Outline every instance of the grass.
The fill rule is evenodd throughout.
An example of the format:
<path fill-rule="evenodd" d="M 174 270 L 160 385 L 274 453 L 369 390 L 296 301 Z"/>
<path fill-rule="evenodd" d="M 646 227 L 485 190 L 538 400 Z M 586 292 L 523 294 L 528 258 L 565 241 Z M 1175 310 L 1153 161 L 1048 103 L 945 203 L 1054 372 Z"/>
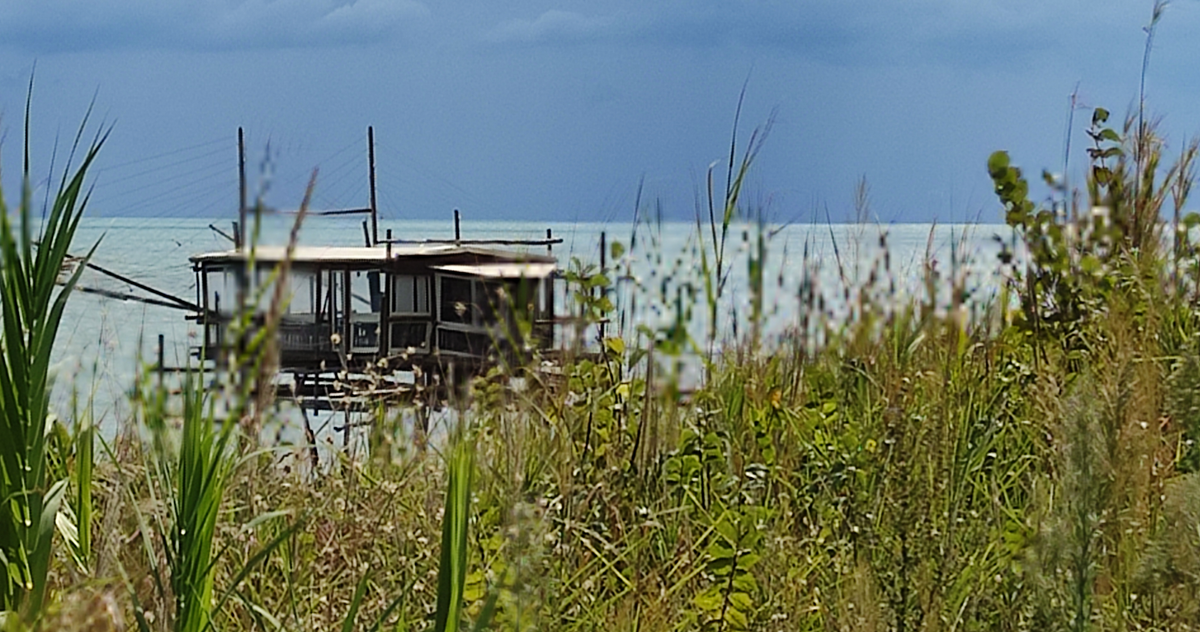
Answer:
<path fill-rule="evenodd" d="M 664 326 L 629 330 L 565 365 L 559 379 L 533 373 L 516 389 L 506 376 L 523 367 L 501 367 L 474 383 L 461 427 L 423 451 L 412 448 L 409 423 L 395 414 L 376 415 L 365 454 L 314 473 L 308 443 L 260 446 L 263 426 L 282 423 L 254 393 L 273 363 L 269 329 L 236 354 L 228 383 L 212 389 L 189 376 L 177 394 L 146 383 L 136 417 L 93 459 L 87 424 L 68 437 L 43 441 L 45 395 L 4 419 L 21 425 L 16 459 L 54 459 L 37 474 L 5 461 L 6 504 L 0 546 L 7 560 L 32 560 L 10 577 L 9 625 L 49 629 L 298 630 L 1184 630 L 1200 628 L 1200 399 L 1200 259 L 1189 232 L 1200 216 L 1179 217 L 1180 232 L 1166 225 L 1164 204 L 1186 209 L 1195 143 L 1186 146 L 1177 166 L 1161 166 L 1165 146 L 1131 117 L 1118 132 L 1101 109 L 1093 114 L 1086 206 L 1106 213 L 1057 212 L 1078 199 L 1058 188 L 1051 203 L 1033 202 L 1021 170 L 1002 152 L 984 161 L 1022 256 L 995 262 L 1005 279 L 999 298 L 979 305 L 959 248 L 945 273 L 927 261 L 920 295 L 903 294 L 882 233 L 877 261 L 840 260 L 859 245 L 838 244 L 839 283 L 824 287 L 808 248 L 800 288 L 770 280 L 772 226 L 740 196 L 763 134 L 756 133 L 721 188 L 710 175 L 708 203 L 692 241 L 693 256 L 642 285 L 629 274 L 634 256 L 662 261 L 652 222 L 634 227 L 646 247 L 614 248 L 616 280 L 582 264 L 572 268 L 573 306 L 582 317 L 627 322 L 613 306 L 654 303 L 673 306 Z M 749 281 L 736 335 L 717 326 L 730 269 L 744 264 Z M 760 324 L 781 296 L 802 306 L 788 334 L 771 338 Z M 4 312 L 6 366 L 37 366 L 35 347 L 9 346 L 23 311 Z M 55 502 L 71 505 L 80 533 L 65 546 L 53 546 Z M 21 238 L 5 223 L 4 275 L 42 270 L 22 263 Z M 691 393 L 681 392 L 680 371 L 693 357 L 704 363 L 704 381 Z M 65 252 L 67 242 L 43 241 L 37 252 Z M 19 293 L 6 275 L 5 310 Z M 268 314 L 278 314 L 285 297 L 275 293 Z M 744 250 L 725 247 L 741 229 Z M 858 216 L 868 216 L 864 183 Z"/>

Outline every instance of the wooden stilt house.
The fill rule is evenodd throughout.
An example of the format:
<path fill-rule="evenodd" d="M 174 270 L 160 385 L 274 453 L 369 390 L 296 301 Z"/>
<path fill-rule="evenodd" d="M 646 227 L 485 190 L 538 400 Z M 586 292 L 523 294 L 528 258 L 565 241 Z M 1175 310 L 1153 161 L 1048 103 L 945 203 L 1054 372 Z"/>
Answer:
<path fill-rule="evenodd" d="M 489 363 L 552 344 L 554 316 L 553 285 L 556 263 L 552 256 L 457 242 L 355 247 L 297 246 L 292 253 L 283 311 L 278 328 L 281 371 L 322 371 L 344 366 L 355 368 L 381 364 L 396 370 L 453 366 L 474 371 Z M 207 253 L 192 257 L 202 311 L 197 316 L 203 331 L 204 356 L 215 359 L 226 344 L 241 292 L 261 322 L 273 296 L 273 275 L 287 254 L 285 247 L 272 246 Z"/>

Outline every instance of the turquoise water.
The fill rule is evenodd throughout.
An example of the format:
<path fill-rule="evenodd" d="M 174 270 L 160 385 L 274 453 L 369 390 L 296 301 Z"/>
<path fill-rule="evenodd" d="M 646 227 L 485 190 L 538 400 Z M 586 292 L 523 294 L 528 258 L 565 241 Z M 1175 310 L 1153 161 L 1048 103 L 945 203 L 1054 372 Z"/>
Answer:
<path fill-rule="evenodd" d="M 844 314 L 842 286 L 858 287 L 868 281 L 877 262 L 881 262 L 880 235 L 885 233 L 891 272 L 899 295 L 918 293 L 927 255 L 944 275 L 965 256 L 977 301 L 992 295 L 999 284 L 996 236 L 1012 237 L 1005 226 L 919 225 L 796 225 L 770 227 L 766 261 L 764 330 L 769 337 L 781 334 L 798 321 L 800 285 L 807 269 L 815 272 L 833 314 Z M 166 363 L 175 366 L 186 364 L 197 331 L 182 311 L 81 293 L 71 296 L 56 347 L 56 405 L 65 411 L 72 386 L 94 397 L 101 423 L 126 416 L 127 394 L 134 384 L 139 358 L 154 361 L 158 335 L 164 335 Z M 696 224 L 683 222 L 638 226 L 636 238 L 632 224 L 491 222 L 463 223 L 462 238 L 544 238 L 548 227 L 563 243 L 553 248 L 561 267 L 599 262 L 601 232 L 630 250 L 618 268 L 630 278 L 621 282 L 614 298 L 626 317 L 612 324 L 609 334 L 622 323 L 627 334 L 638 324 L 659 327 L 672 319 L 673 308 L 661 300 L 682 285 L 702 286 Z M 99 242 L 93 262 L 174 295 L 196 301 L 196 282 L 188 257 L 198 253 L 229 249 L 229 242 L 208 227 L 212 223 L 229 233 L 229 221 L 192 219 L 85 219 L 76 237 L 76 254 Z M 735 326 L 745 327 L 748 311 L 747 256 L 756 240 L 757 227 L 737 224 L 728 233 L 726 253 L 728 275 L 717 326 L 722 337 L 729 338 Z M 363 245 L 361 218 L 313 218 L 308 219 L 301 232 L 301 244 Z M 380 237 L 389 228 L 396 239 L 453 238 L 452 221 L 389 221 L 380 225 Z M 280 216 L 264 219 L 259 243 L 285 243 L 292 217 Z M 140 295 L 138 289 L 88 270 L 80 285 Z M 709 326 L 699 304 L 691 328 L 698 339 Z M 960 256 L 951 258 L 951 241 L 958 243 Z M 713 247 L 705 226 L 707 249 Z"/>

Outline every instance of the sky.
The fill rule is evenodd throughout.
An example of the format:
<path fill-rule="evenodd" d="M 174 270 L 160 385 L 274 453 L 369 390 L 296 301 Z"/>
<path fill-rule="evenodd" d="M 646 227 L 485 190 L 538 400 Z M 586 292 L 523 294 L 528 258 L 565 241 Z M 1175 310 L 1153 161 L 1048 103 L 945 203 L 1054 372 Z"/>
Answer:
<path fill-rule="evenodd" d="M 1096 105 L 1123 117 L 1137 102 L 1151 0 L 733 0 L 442 2 L 415 0 L 5 0 L 0 6 L 0 178 L 10 194 L 18 179 L 26 92 L 33 76 L 31 156 L 35 183 L 62 166 L 78 125 L 91 105 L 90 132 L 112 128 L 95 167 L 91 215 L 233 218 L 237 207 L 236 130 L 244 127 L 252 189 L 274 207 L 296 208 L 313 169 L 318 169 L 314 208 L 359 208 L 368 204 L 366 128 L 375 127 L 379 209 L 384 218 L 441 218 L 460 208 L 467 219 L 628 222 L 641 189 L 643 211 L 658 206 L 668 219 L 693 219 L 709 168 L 723 179 L 734 129 L 742 152 L 757 130 L 762 143 L 748 178 L 745 202 L 776 222 L 838 221 L 852 217 L 855 186 L 865 177 L 873 215 L 881 222 L 998 222 L 1002 219 L 984 168 L 990 152 L 1005 148 L 1030 176 L 1063 169 L 1066 140 L 1073 144 L 1067 173 L 1077 174 L 1086 157 L 1084 127 Z M 1200 78 L 1195 71 L 1200 0 L 1174 0 L 1157 26 L 1146 79 L 1147 106 L 1174 149 L 1200 130 Z M 1068 136 L 1071 94 L 1079 104 Z M 745 98 L 738 126 L 733 125 L 742 88 Z"/>

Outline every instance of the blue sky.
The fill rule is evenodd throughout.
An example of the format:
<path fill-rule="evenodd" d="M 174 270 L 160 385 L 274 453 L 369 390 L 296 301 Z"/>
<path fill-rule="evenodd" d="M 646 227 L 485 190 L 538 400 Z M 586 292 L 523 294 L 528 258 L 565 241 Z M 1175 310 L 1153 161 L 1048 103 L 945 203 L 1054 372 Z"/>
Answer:
<path fill-rule="evenodd" d="M 909 0 L 808 1 L 740 0 L 437 3 L 412 0 L 8 0 L 0 5 L 0 114 L 4 183 L 10 188 L 17 168 L 25 86 L 36 62 L 33 132 L 35 172 L 46 172 L 57 140 L 62 147 L 95 96 L 95 120 L 115 125 L 98 165 L 94 214 L 231 217 L 236 211 L 236 128 L 245 126 L 253 181 L 269 181 L 268 200 L 279 207 L 297 205 L 309 170 L 319 167 L 317 202 L 322 207 L 362 206 L 366 201 L 365 129 L 376 127 L 380 208 L 385 217 L 444 218 L 457 206 L 467 218 L 622 222 L 631 216 L 639 181 L 672 218 L 691 218 L 698 186 L 711 163 L 723 169 L 739 90 L 747 84 L 740 136 L 773 121 L 749 187 L 752 200 L 780 222 L 849 217 L 855 182 L 866 176 L 874 211 L 883 222 L 1000 220 L 984 167 L 990 151 L 1007 148 L 1031 175 L 1062 168 L 1069 96 L 1076 86 L 1083 108 L 1075 117 L 1073 166 L 1083 163 L 1084 126 L 1094 105 L 1123 114 L 1135 103 L 1150 0 Z M 1173 147 L 1200 130 L 1200 84 L 1194 68 L 1200 1 L 1175 0 L 1158 28 L 1147 81 L 1147 100 Z"/>

